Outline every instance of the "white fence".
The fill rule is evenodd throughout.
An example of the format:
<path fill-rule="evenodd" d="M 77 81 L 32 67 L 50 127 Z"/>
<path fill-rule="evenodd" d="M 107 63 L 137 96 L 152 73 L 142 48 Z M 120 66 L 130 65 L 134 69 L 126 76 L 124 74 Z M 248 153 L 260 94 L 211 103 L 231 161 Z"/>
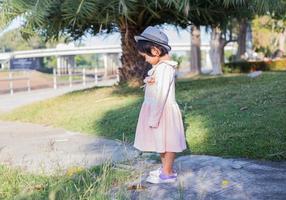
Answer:
<path fill-rule="evenodd" d="M 52 88 L 56 89 L 60 87 L 72 87 L 76 85 L 82 84 L 84 86 L 91 85 L 91 84 L 95 86 L 99 84 L 97 82 L 109 79 L 114 79 L 117 84 L 119 81 L 119 75 L 118 73 L 107 76 L 104 72 L 97 69 L 98 68 L 88 69 L 77 69 L 73 68 L 69 69 L 67 73 L 57 73 L 56 69 L 53 70 L 53 75 L 48 75 L 45 80 L 45 84 L 37 87 L 36 82 L 40 82 L 37 84 L 41 84 L 41 80 L 35 80 L 33 73 L 38 73 L 31 70 L 19 70 L 4 72 L 3 71 L 4 75 L 0 76 L 0 94 L 5 94 L 9 93 L 12 95 L 17 91 L 26 91 L 30 92 L 32 89 L 47 88 Z"/>
<path fill-rule="evenodd" d="M 92 83 L 97 86 L 99 80 L 100 81 L 104 79 L 116 79 L 118 83 L 119 81 L 119 75 L 117 72 L 116 74 L 107 76 L 104 71 L 100 71 L 96 68 L 92 69 L 88 69 L 82 68 L 84 69 L 78 69 L 72 68 L 68 70 L 66 74 L 62 73 L 63 72 L 59 73 L 58 74 L 56 69 L 53 70 L 53 86 L 56 90 L 59 86 L 64 85 L 69 85 L 69 87 L 71 87 L 75 84 L 83 84 L 81 85 L 85 86 L 88 84 Z"/>
<path fill-rule="evenodd" d="M 17 70 L 18 71 L 10 71 L 6 73 L 8 73 L 8 77 L 0 78 L 0 90 L 8 90 L 12 96 L 14 93 L 14 87 L 15 81 L 19 81 L 24 82 L 22 81 L 26 82 L 25 87 L 28 92 L 32 91 L 31 90 L 31 81 L 29 75 L 29 71 L 23 70 L 25 71 L 21 71 Z M 6 85 L 9 88 L 5 88 Z"/>

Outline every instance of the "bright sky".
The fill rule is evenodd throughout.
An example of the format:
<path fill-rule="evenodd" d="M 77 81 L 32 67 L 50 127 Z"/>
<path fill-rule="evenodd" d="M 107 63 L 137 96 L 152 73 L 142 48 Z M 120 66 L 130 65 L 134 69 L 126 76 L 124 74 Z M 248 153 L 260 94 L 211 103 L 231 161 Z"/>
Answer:
<path fill-rule="evenodd" d="M 2 35 L 7 32 L 19 27 L 23 23 L 23 19 L 19 17 L 17 18 L 11 22 L 11 24 L 4 30 L 1 32 L 0 30 L 0 38 L 1 36 Z"/>

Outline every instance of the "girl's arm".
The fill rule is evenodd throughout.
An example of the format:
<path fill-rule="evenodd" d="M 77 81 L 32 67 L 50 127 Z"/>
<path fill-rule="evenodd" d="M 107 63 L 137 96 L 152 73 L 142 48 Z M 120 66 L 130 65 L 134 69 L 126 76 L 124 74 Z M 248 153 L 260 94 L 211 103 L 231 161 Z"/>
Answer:
<path fill-rule="evenodd" d="M 149 127 L 156 128 L 159 126 L 159 122 L 165 105 L 168 97 L 169 90 L 171 85 L 174 80 L 175 69 L 171 66 L 167 64 L 164 64 L 164 66 L 158 66 L 156 73 L 155 79 L 156 85 L 156 98 L 155 103 L 151 105 L 151 110 L 150 117 L 148 123 Z"/>

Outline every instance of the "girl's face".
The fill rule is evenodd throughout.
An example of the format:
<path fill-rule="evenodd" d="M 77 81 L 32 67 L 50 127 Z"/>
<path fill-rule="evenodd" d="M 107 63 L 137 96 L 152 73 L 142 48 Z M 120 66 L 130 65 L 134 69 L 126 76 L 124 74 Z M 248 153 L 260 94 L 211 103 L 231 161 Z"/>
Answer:
<path fill-rule="evenodd" d="M 156 65 L 160 60 L 160 52 L 157 48 L 153 48 L 152 47 L 151 52 L 153 56 L 151 56 L 145 53 L 139 52 L 139 54 L 145 58 L 145 61 L 152 65 Z"/>

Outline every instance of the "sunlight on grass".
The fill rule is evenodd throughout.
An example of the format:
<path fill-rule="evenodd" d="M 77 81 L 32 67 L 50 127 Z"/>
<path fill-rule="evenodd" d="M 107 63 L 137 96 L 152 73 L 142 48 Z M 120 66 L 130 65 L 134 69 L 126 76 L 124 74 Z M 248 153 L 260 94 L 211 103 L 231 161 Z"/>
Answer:
<path fill-rule="evenodd" d="M 96 122 L 100 120 L 107 112 L 111 110 L 115 110 L 133 103 L 139 98 L 134 95 L 128 95 L 124 97 L 120 97 L 112 94 L 114 88 L 104 88 L 102 89 L 96 89 L 88 90 L 81 92 L 76 92 L 72 93 L 59 97 L 49 100 L 22 107 L 7 115 L 5 117 L 6 120 L 17 120 L 55 126 L 56 127 L 62 127 L 70 130 L 83 132 L 92 134 L 96 134 L 97 127 Z M 123 118 L 122 113 L 119 113 Z"/>
<path fill-rule="evenodd" d="M 286 158 L 285 144 L 286 140 L 286 127 L 282 119 L 286 117 L 285 111 L 286 97 L 285 82 L 286 84 L 286 73 L 265 73 L 263 76 L 253 79 L 243 76 L 227 78 L 224 77 L 213 79 L 198 80 L 189 82 L 185 81 L 178 85 L 179 91 L 179 97 L 181 105 L 189 104 L 188 112 L 184 111 L 186 119 L 190 120 L 187 132 L 187 139 L 191 148 L 193 153 L 202 153 L 211 155 L 230 156 L 278 160 L 282 160 Z M 197 137 L 204 137 L 204 143 L 200 143 Z M 207 132 L 207 138 L 203 134 Z M 199 124 L 200 128 L 196 129 Z"/>
<path fill-rule="evenodd" d="M 204 76 L 181 80 L 177 82 L 176 90 L 177 100 L 182 111 L 187 141 L 192 153 L 225 156 L 230 156 L 261 159 L 280 160 L 286 160 L 286 127 L 284 122 L 286 117 L 286 72 L 269 72 L 253 79 L 243 75 L 214 77 Z M 136 88 L 130 88 L 126 86 L 118 86 L 107 88 L 95 88 L 68 94 L 60 97 L 26 106 L 0 117 L 3 120 L 16 120 L 44 124 L 64 128 L 68 130 L 81 132 L 125 141 L 133 143 L 137 120 L 143 98 L 143 90 Z"/>
<path fill-rule="evenodd" d="M 186 132 L 188 143 L 191 148 L 192 149 L 196 149 L 196 153 L 204 153 L 206 150 L 205 142 L 207 142 L 208 138 L 208 129 L 206 129 L 206 127 L 204 123 L 205 120 L 201 117 L 197 116 L 199 117 L 195 117 L 191 118 L 189 124 L 191 124 L 187 127 L 186 128 L 187 131 Z"/>

